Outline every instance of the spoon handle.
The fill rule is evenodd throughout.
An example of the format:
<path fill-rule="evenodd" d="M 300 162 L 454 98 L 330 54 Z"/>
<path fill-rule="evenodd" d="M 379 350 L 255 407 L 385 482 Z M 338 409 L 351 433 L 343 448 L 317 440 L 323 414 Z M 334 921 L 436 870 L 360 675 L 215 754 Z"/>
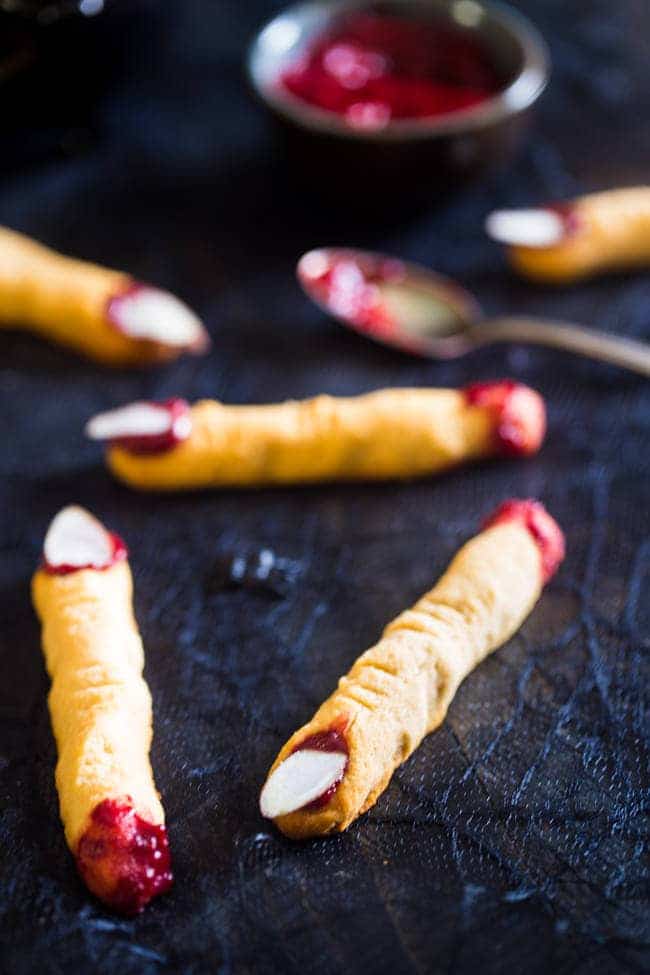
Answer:
<path fill-rule="evenodd" d="M 573 324 L 554 321 L 521 317 L 508 317 L 486 321 L 472 331 L 480 345 L 503 341 L 521 342 L 562 349 L 595 359 L 605 361 L 633 371 L 650 378 L 650 344 L 624 337 L 615 336 Z"/>

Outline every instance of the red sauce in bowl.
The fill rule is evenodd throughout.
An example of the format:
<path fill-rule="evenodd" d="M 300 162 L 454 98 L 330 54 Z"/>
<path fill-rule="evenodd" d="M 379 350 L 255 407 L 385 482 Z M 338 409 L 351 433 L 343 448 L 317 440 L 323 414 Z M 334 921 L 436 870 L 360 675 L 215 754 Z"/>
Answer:
<path fill-rule="evenodd" d="M 309 104 L 341 116 L 354 129 L 379 129 L 393 120 L 433 118 L 473 107 L 492 97 L 503 85 L 484 47 L 472 37 L 449 26 L 360 12 L 341 19 L 328 31 L 318 37 L 297 60 L 281 74 L 280 83 L 282 89 Z"/>

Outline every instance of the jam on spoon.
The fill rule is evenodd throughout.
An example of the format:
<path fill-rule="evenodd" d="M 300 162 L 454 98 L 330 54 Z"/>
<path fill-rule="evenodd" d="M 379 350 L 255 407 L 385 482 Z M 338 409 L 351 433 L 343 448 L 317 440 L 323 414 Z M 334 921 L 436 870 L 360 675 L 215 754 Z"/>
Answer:
<path fill-rule="evenodd" d="M 473 295 L 457 283 L 418 265 L 407 263 L 383 254 L 344 248 L 330 247 L 309 251 L 299 260 L 296 271 L 299 282 L 306 294 L 320 307 L 344 325 L 374 340 L 412 354 L 437 359 L 457 358 L 483 346 L 501 342 L 519 342 L 562 349 L 617 365 L 650 377 L 650 344 L 574 324 L 514 315 L 485 318 Z"/>
<path fill-rule="evenodd" d="M 461 327 L 471 301 L 459 288 L 456 296 L 451 282 L 444 282 L 431 272 L 421 273 L 414 266 L 397 259 L 349 249 L 324 248 L 305 253 L 297 265 L 297 276 L 303 288 L 320 306 L 339 319 L 380 341 L 405 346 L 404 322 L 408 322 L 410 351 L 419 352 L 418 339 L 432 335 L 442 336 L 452 334 Z M 468 309 L 472 313 L 478 314 L 477 306 Z"/>

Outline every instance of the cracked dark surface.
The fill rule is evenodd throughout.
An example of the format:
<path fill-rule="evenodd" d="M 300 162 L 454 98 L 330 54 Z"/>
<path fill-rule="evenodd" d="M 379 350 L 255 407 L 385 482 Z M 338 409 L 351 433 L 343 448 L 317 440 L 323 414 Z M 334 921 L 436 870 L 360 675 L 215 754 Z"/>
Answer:
<path fill-rule="evenodd" d="M 276 3 L 187 2 L 153 5 L 124 45 L 122 75 L 103 93 L 89 150 L 5 174 L 0 192 L 0 220 L 71 252 L 126 268 L 187 297 L 205 319 L 215 339 L 212 355 L 147 374 L 109 373 L 26 336 L 1 334 L 0 401 L 6 434 L 2 450 L 0 587 L 5 610 L 0 639 L 0 971 L 20 973 L 326 973 L 640 973 L 650 967 L 649 758 L 650 657 L 649 386 L 629 374 L 562 355 L 520 348 L 487 351 L 444 366 L 402 358 L 341 331 L 305 302 L 292 278 L 293 263 L 303 249 L 331 241 L 382 247 L 464 279 L 488 309 L 548 313 L 648 339 L 648 275 L 618 276 L 554 292 L 513 279 L 479 227 L 489 207 L 559 197 L 585 189 L 646 180 L 650 143 L 647 47 L 650 19 L 646 0 L 542 0 L 521 2 L 548 36 L 556 68 L 534 138 L 510 174 L 490 180 L 409 225 L 380 232 L 310 208 L 281 189 L 264 123 L 240 84 L 243 43 Z M 102 468 L 98 448 L 80 438 L 82 424 L 92 412 L 139 397 L 214 396 L 235 402 L 354 392 L 391 384 L 454 384 L 512 374 L 547 396 L 551 430 L 542 454 L 529 461 L 483 465 L 429 482 L 145 498 L 113 483 Z M 385 623 L 430 586 L 459 545 L 499 501 L 512 494 L 541 497 L 567 534 L 567 561 L 520 633 L 465 681 L 443 726 L 403 765 L 374 809 L 342 836 L 305 845 L 288 843 L 258 816 L 256 797 L 269 765 L 287 736 L 306 719 Z M 167 812 L 176 878 L 174 890 L 133 922 L 113 917 L 83 891 L 64 843 L 53 782 L 55 754 L 46 706 L 47 684 L 27 588 L 49 517 L 70 500 L 87 505 L 129 541 L 155 714 L 154 767 Z M 209 586 L 209 572 L 223 552 L 269 550 L 300 568 L 275 600 L 254 589 Z"/>

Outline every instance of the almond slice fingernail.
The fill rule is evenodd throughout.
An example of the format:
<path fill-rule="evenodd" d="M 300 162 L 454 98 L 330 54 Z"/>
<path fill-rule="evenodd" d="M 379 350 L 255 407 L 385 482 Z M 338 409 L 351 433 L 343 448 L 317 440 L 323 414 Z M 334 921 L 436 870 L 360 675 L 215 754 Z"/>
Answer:
<path fill-rule="evenodd" d="M 205 351 L 209 345 L 209 339 L 203 324 L 190 308 L 169 292 L 146 285 L 134 284 L 122 293 L 113 297 L 108 304 L 108 317 L 115 327 L 130 338 L 150 341 L 198 352 Z"/>
<path fill-rule="evenodd" d="M 100 413 L 89 420 L 85 428 L 85 434 L 92 440 L 108 442 L 122 447 L 136 453 L 152 453 L 167 450 L 188 437 L 192 428 L 191 414 L 189 404 L 180 398 L 175 398 L 162 402 L 138 401 L 123 407 Z"/>
<path fill-rule="evenodd" d="M 324 751 L 308 749 L 301 749 L 293 753 L 272 772 L 262 790 L 260 797 L 260 812 L 266 818 L 275 818 L 300 809 L 318 799 L 340 781 L 345 771 L 348 760 L 347 754 L 337 751 Z"/>
<path fill-rule="evenodd" d="M 485 221 L 486 232 L 495 241 L 508 245 L 543 248 L 559 243 L 566 236 L 566 224 L 561 215 L 553 210 L 542 208 L 532 208 L 528 209 L 500 210 L 492 212 Z"/>
<path fill-rule="evenodd" d="M 104 569 L 110 566 L 118 559 L 126 556 L 126 548 L 119 538 L 107 530 L 100 521 L 80 506 L 72 505 L 61 510 L 52 521 L 45 538 L 43 553 L 45 568 L 51 572 L 64 574 L 82 568 Z"/>

